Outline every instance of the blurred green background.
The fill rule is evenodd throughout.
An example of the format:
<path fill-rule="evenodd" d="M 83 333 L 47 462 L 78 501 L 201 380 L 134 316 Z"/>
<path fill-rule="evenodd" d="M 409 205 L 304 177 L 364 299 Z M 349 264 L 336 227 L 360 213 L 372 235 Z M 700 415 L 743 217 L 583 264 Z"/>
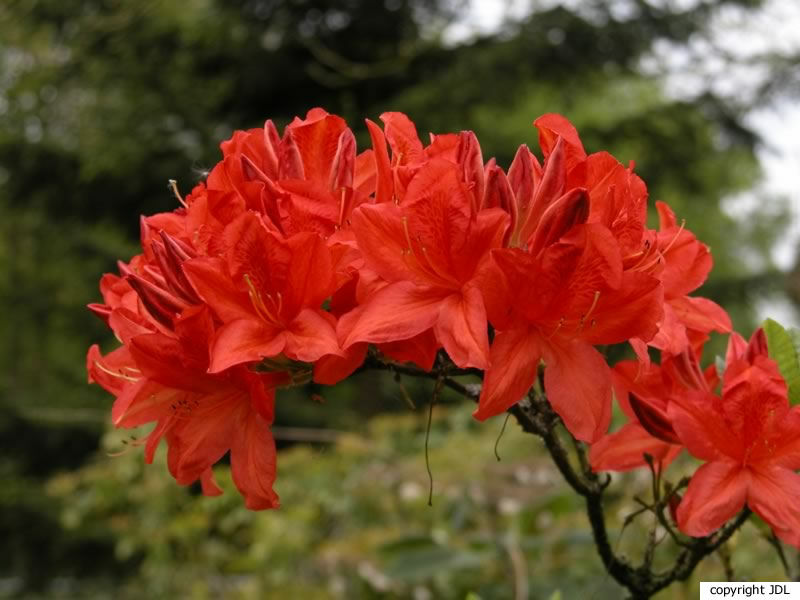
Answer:
<path fill-rule="evenodd" d="M 474 129 L 485 153 L 506 167 L 520 143 L 537 146 L 532 120 L 543 112 L 562 112 L 575 123 L 589 152 L 607 148 L 623 162 L 634 160 L 654 199 L 665 199 L 714 252 L 715 269 L 703 292 L 728 308 L 738 329 L 748 335 L 766 307 L 777 306 L 790 320 L 800 291 L 800 269 L 780 271 L 773 262 L 775 244 L 787 235 L 793 201 L 760 188 L 765 131 L 754 131 L 749 115 L 800 97 L 797 55 L 787 46 L 759 48 L 744 59 L 716 44 L 726 19 L 761 20 L 777 2 L 630 0 L 516 3 L 490 26 L 479 21 L 491 11 L 506 11 L 507 3 L 446 0 L 7 0 L 0 4 L 0 534 L 0 598 L 553 598 L 621 598 L 621 592 L 601 569 L 579 501 L 565 489 L 535 440 L 510 423 L 496 460 L 492 449 L 502 421 L 478 424 L 469 417 L 471 408 L 452 396 L 435 409 L 429 452 L 435 480 L 434 506 L 430 509 L 423 451 L 428 384 L 366 375 L 335 389 L 314 389 L 326 402 L 311 402 L 307 390 L 281 393 L 278 404 L 280 512 L 247 513 L 222 466 L 217 470 L 227 495 L 209 500 L 172 482 L 162 461 L 146 469 L 129 433 L 109 427 L 110 396 L 85 382 L 84 359 L 88 344 L 99 340 L 105 352 L 115 346 L 110 334 L 83 306 L 99 299 L 98 277 L 137 251 L 138 215 L 174 209 L 175 202 L 165 183 L 172 177 L 186 193 L 219 158 L 218 144 L 237 128 L 257 127 L 270 117 L 281 126 L 316 105 L 347 117 L 363 148 L 368 139 L 362 120 L 392 109 L 409 113 L 421 133 Z M 734 573 L 741 578 L 781 579 L 781 565 L 757 529 L 750 525 L 732 541 Z M 674 94 L 669 82 L 701 64 L 697 55 L 726 71 L 747 62 L 761 77 L 718 87 L 710 77 L 689 94 Z M 618 523 L 634 510 L 630 491 L 648 488 L 647 476 L 618 477 L 609 512 Z M 662 593 L 658 598 L 695 598 L 697 578 L 724 579 L 723 559 L 712 556 L 694 581 Z M 723 204 L 738 193 L 753 199 L 747 219 L 735 219 Z M 635 556 L 648 522 L 627 529 L 619 547 Z M 402 401 L 405 391 L 418 401 L 414 412 Z M 674 56 L 686 59 L 676 74 Z"/>

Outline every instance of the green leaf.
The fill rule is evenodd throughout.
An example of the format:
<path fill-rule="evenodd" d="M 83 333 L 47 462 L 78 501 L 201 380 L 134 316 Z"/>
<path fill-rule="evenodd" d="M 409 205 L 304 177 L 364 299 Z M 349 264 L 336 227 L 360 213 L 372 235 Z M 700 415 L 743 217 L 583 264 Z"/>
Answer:
<path fill-rule="evenodd" d="M 789 328 L 787 331 L 792 341 L 792 343 L 797 354 L 800 360 L 800 329 L 796 328 Z"/>
<path fill-rule="evenodd" d="M 789 393 L 789 400 L 791 404 L 800 404 L 800 360 L 798 360 L 798 342 L 800 337 L 796 331 L 790 333 L 774 320 L 768 318 L 762 325 L 767 338 L 769 356 L 777 362 L 779 369 L 787 384 Z"/>

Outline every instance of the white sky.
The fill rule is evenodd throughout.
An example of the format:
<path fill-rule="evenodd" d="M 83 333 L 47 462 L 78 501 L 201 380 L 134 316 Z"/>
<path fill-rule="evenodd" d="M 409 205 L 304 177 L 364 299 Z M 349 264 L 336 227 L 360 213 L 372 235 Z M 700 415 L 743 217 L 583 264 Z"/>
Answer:
<path fill-rule="evenodd" d="M 734 7 L 720 12 L 712 28 L 715 45 L 737 61 L 732 64 L 721 61 L 708 43 L 698 40 L 689 43 L 689 50 L 657 44 L 655 60 L 665 64 L 672 73 L 667 82 L 667 92 L 677 96 L 690 96 L 709 87 L 729 97 L 747 100 L 756 87 L 767 80 L 769 73 L 748 63 L 749 57 L 772 50 L 788 53 L 800 52 L 800 2 L 796 0 L 768 0 L 760 11 L 750 12 Z M 750 113 L 745 120 L 764 138 L 758 153 L 764 173 L 764 180 L 758 188 L 729 200 L 725 208 L 730 215 L 743 219 L 766 198 L 784 197 L 792 212 L 792 219 L 784 236 L 779 240 L 773 251 L 773 260 L 783 270 L 794 266 L 800 241 L 800 191 L 797 184 L 800 173 L 800 106 L 796 99 L 780 99 Z"/>

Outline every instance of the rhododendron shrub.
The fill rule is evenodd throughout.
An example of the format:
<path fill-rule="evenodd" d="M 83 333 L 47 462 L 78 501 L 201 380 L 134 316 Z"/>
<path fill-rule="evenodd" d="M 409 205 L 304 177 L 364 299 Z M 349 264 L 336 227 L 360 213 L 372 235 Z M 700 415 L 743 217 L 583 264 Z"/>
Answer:
<path fill-rule="evenodd" d="M 709 299 L 691 295 L 706 279 L 712 266 L 711 254 L 664 202 L 656 202 L 659 229 L 648 228 L 648 190 L 635 171 L 606 152 L 587 153 L 573 124 L 556 113 L 536 118 L 541 155 L 522 145 L 507 169 L 484 156 L 474 132 L 436 134 L 423 144 L 411 119 L 400 113 L 383 113 L 380 124 L 366 120 L 371 147 L 359 150 L 353 133 L 344 120 L 317 107 L 291 122 L 281 134 L 271 120 L 262 128 L 237 132 L 221 146 L 223 158 L 185 198 L 173 186 L 179 205 L 174 211 L 141 218 L 141 253 L 101 279 L 103 302 L 89 307 L 110 326 L 121 345 L 105 354 L 93 345 L 86 360 L 90 378 L 116 396 L 111 417 L 117 428 L 154 424 L 144 443 L 148 463 L 162 440 L 167 444 L 169 470 L 181 485 L 199 481 L 205 494 L 220 494 L 211 468 L 229 451 L 234 482 L 250 509 L 277 508 L 275 446 L 269 429 L 282 388 L 311 381 L 332 386 L 362 368 L 397 368 L 450 385 L 477 399 L 476 420 L 512 411 L 526 429 L 543 437 L 563 474 L 588 502 L 608 485 L 595 472 L 650 467 L 658 477 L 684 449 L 701 463 L 685 489 L 654 500 L 653 511 L 670 507 L 670 521 L 688 536 L 710 536 L 747 506 L 765 520 L 779 538 L 800 548 L 800 408 L 789 404 L 785 371 L 769 355 L 766 335 L 759 330 L 748 344 L 732 330 L 727 312 Z M 560 422 L 575 439 L 591 446 L 586 469 L 571 482 L 571 465 L 559 463 L 553 428 Z M 731 335 L 724 370 L 700 368 L 699 357 L 711 331 Z M 610 344 L 630 344 L 632 358 L 609 366 L 603 349 Z M 610 432 L 613 397 L 629 421 Z M 467 374 L 481 378 L 479 393 L 451 378 Z M 622 571 L 613 576 L 633 590 Z"/>

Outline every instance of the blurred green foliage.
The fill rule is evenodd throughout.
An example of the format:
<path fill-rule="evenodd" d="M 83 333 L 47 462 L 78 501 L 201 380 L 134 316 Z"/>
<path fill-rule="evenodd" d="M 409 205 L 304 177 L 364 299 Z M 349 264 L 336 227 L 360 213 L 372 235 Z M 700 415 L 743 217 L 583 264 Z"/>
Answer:
<path fill-rule="evenodd" d="M 279 511 L 255 513 L 244 509 L 225 466 L 214 469 L 226 494 L 208 499 L 177 487 L 168 475 L 162 452 L 153 466 L 144 466 L 135 448 L 111 460 L 103 454 L 81 470 L 51 477 L 44 488 L 46 501 L 63 507 L 55 518 L 67 533 L 91 534 L 112 544 L 114 558 L 129 569 L 113 578 L 63 579 L 60 584 L 65 591 L 89 589 L 99 598 L 381 598 L 466 598 L 470 592 L 484 600 L 510 598 L 520 589 L 528 590 L 531 598 L 548 598 L 558 589 L 564 598 L 621 598 L 624 591 L 605 575 L 584 522 L 582 502 L 563 482 L 538 441 L 510 423 L 498 446 L 501 462 L 492 452 L 502 421 L 480 424 L 472 419 L 469 405 L 436 407 L 429 445 L 434 488 L 432 507 L 427 506 L 429 488 L 423 450 L 427 411 L 373 419 L 361 434 L 343 433 L 332 445 L 295 447 L 280 454 L 278 491 L 283 505 Z M 764 561 L 771 549 L 757 528 L 748 524 L 729 544 L 737 577 L 778 580 L 783 577 L 778 560 Z M 637 508 L 631 496 L 649 497 L 650 475 L 641 472 L 617 477 L 608 511 L 615 528 Z M 657 598 L 696 598 L 697 581 L 724 579 L 722 560 L 713 556 L 685 587 L 665 591 Z M 651 522 L 643 516 L 613 540 L 624 554 L 640 555 Z M 125 448 L 124 433 L 108 432 L 102 445 L 109 454 Z M 656 551 L 656 565 L 674 558 L 674 546 L 666 539 Z M 688 460 L 670 467 L 666 475 L 675 482 L 689 465 Z"/>
<path fill-rule="evenodd" d="M 491 466 L 491 427 L 472 424 L 460 408 L 438 423 L 431 440 L 439 493 L 433 511 L 425 507 L 418 418 L 405 416 L 369 422 L 366 417 L 406 409 L 395 383 L 368 375 L 335 390 L 315 389 L 328 401 L 315 405 L 304 390 L 280 394 L 277 424 L 351 431 L 333 446 L 293 448 L 280 454 L 280 488 L 286 508 L 275 514 L 247 514 L 235 493 L 205 501 L 174 485 L 161 464 L 144 470 L 137 450 L 111 461 L 98 447 L 111 400 L 98 388 L 85 385 L 85 348 L 97 340 L 108 350 L 116 343 L 83 305 L 98 299 L 98 276 L 136 252 L 137 216 L 175 208 L 165 181 L 174 177 L 185 192 L 218 160 L 217 144 L 237 128 L 255 127 L 270 117 L 281 125 L 317 104 L 348 118 L 363 146 L 368 141 L 361 119 L 389 110 L 405 110 L 424 133 L 474 129 L 485 153 L 507 166 L 519 143 L 537 144 L 531 121 L 543 112 L 562 112 L 576 124 L 588 150 L 609 149 L 624 162 L 634 159 L 654 198 L 666 200 L 714 252 L 716 267 L 705 292 L 725 305 L 744 334 L 754 326 L 753 300 L 780 281 L 769 260 L 769 247 L 781 230 L 785 207 L 778 201 L 764 202 L 750 223 L 735 222 L 720 209 L 723 197 L 752 187 L 761 173 L 754 152 L 758 139 L 743 123 L 743 113 L 709 91 L 691 101 L 668 98 L 658 77 L 643 75 L 637 67 L 659 39 L 682 43 L 705 32 L 709 19 L 722 7 L 758 8 L 758 0 L 732 0 L 683 5 L 636 0 L 633 13 L 613 9 L 624 1 L 589 0 L 571 9 L 554 2 L 488 36 L 445 44 L 444 29 L 464 12 L 464 1 L 374 0 L 8 0 L 0 4 L 0 311 L 0 476 L 0 556 L 0 596 L 96 597 L 113 596 L 288 597 L 508 597 L 514 576 L 512 553 L 523 552 L 532 597 L 574 597 L 578 590 L 613 590 L 593 555 L 579 505 L 554 480 L 516 482 L 511 467 L 540 472 L 534 440 L 503 441 L 507 462 Z M 120 448 L 120 433 L 106 433 L 106 447 Z M 405 382 L 413 398 L 425 393 L 424 385 Z"/>

